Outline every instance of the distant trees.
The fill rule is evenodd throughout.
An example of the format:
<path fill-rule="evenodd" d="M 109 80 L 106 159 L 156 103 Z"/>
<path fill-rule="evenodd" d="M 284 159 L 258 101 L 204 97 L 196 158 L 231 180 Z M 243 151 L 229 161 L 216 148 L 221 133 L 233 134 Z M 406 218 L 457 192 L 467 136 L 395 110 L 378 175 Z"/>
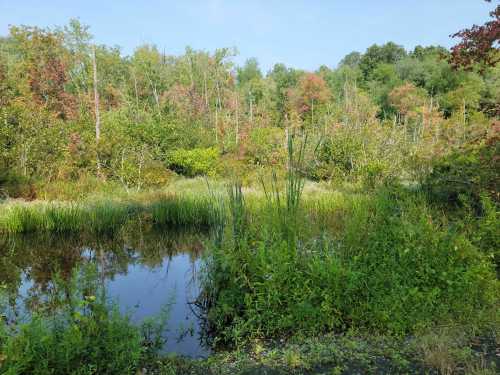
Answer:
<path fill-rule="evenodd" d="M 339 136 L 341 142 L 330 140 L 333 148 L 323 160 L 342 160 L 342 173 L 352 173 L 368 166 L 370 151 L 382 156 L 384 147 L 394 147 L 410 133 L 414 145 L 427 136 L 431 138 L 430 147 L 438 147 L 440 138 L 461 135 L 476 123 L 485 123 L 500 112 L 500 68 L 472 61 L 473 70 L 456 69 L 448 62 L 449 52 L 440 46 L 417 47 L 409 53 L 393 42 L 369 47 L 364 53 L 351 52 L 334 68 L 322 66 L 315 72 L 307 72 L 277 63 L 267 74 L 263 74 L 256 59 L 249 59 L 240 67 L 234 65 L 235 50 L 224 48 L 211 52 L 189 49 L 179 56 L 170 55 L 153 45 L 141 45 L 129 56 L 123 56 L 120 49 L 95 44 L 88 27 L 73 19 L 66 27 L 53 29 L 12 27 L 8 36 L 0 39 L 0 169 L 7 168 L 24 177 L 48 180 L 83 178 L 87 174 L 120 181 L 125 187 L 144 186 L 148 181 L 164 181 L 168 176 L 172 160 L 191 149 L 200 150 L 193 158 L 208 152 L 215 166 L 220 159 L 253 164 L 279 163 L 283 160 L 284 129 L 302 129 L 312 133 L 318 143 L 325 137 Z M 400 137 L 385 144 L 381 134 L 388 138 L 389 130 Z M 99 145 L 95 143 L 97 114 L 99 114 Z M 331 176 L 334 169 L 326 168 L 316 176 Z M 94 82 L 94 61 L 98 75 Z"/>
<path fill-rule="evenodd" d="M 389 42 L 381 46 L 373 45 L 366 50 L 359 60 L 359 66 L 362 72 L 365 79 L 367 80 L 371 78 L 371 75 L 378 65 L 383 63 L 388 64 L 394 64 L 406 56 L 406 52 L 404 48 L 392 42 Z"/>

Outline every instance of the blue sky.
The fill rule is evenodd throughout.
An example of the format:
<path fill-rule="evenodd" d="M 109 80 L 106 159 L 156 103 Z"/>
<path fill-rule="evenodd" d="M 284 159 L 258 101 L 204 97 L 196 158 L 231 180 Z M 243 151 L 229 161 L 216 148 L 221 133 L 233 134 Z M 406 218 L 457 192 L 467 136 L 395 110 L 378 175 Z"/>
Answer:
<path fill-rule="evenodd" d="M 213 50 L 220 47 L 237 47 L 239 52 L 236 62 L 241 64 L 247 57 L 257 57 L 263 70 L 267 71 L 274 63 L 283 62 L 290 66 L 309 70 L 313 70 L 323 64 L 333 67 L 348 53 L 354 50 L 363 51 L 372 44 L 393 41 L 410 49 L 419 44 L 423 45 L 438 44 L 448 47 L 454 43 L 449 37 L 451 33 L 475 23 L 480 24 L 486 21 L 489 11 L 498 4 L 498 0 L 488 3 L 481 0 L 307 0 L 255 0 L 251 1 L 229 0 L 140 1 L 124 0 L 0 0 L 0 35 L 7 35 L 9 25 L 29 25 L 46 26 L 65 25 L 70 18 L 79 18 L 82 22 L 91 26 L 91 31 L 98 42 L 122 47 L 123 54 L 130 54 L 139 44 L 152 43 L 169 54 L 181 54 L 187 45 L 196 49 Z"/>

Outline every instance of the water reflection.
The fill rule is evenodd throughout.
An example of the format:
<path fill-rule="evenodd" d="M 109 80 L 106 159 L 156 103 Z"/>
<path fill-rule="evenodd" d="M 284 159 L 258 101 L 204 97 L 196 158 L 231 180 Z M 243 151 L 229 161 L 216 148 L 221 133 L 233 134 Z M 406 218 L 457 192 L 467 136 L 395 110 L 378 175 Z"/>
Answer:
<path fill-rule="evenodd" d="M 119 235 L 112 238 L 100 238 L 80 236 L 28 235 L 0 239 L 0 284 L 6 285 L 9 302 L 9 319 L 23 319 L 32 312 L 41 309 L 55 309 L 62 299 L 53 296 L 70 292 L 57 290 L 58 283 L 53 283 L 56 276 L 68 282 L 75 268 L 89 264 L 96 264 L 100 281 L 110 298 L 116 299 L 122 311 L 131 312 L 134 320 L 139 321 L 159 313 L 166 304 L 171 304 L 165 351 L 196 357 L 208 355 L 208 351 L 201 338 L 200 321 L 193 312 L 191 303 L 199 293 L 198 273 L 205 234 L 186 232 L 174 233 L 136 227 L 125 230 Z"/>

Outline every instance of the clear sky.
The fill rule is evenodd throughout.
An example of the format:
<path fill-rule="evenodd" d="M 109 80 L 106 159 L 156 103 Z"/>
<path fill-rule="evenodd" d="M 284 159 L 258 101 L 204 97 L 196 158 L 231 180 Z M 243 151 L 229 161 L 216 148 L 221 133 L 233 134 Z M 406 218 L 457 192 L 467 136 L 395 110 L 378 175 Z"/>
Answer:
<path fill-rule="evenodd" d="M 130 54 L 139 44 L 152 43 L 169 54 L 181 54 L 186 46 L 212 51 L 220 47 L 237 47 L 239 52 L 236 62 L 240 63 L 249 57 L 256 57 L 265 72 L 275 63 L 283 62 L 290 66 L 310 70 L 314 70 L 323 64 L 333 67 L 348 53 L 354 50 L 362 52 L 371 44 L 392 41 L 411 49 L 416 45 L 439 44 L 448 47 L 453 44 L 449 34 L 476 23 L 481 24 L 487 20 L 489 11 L 498 4 L 498 0 L 487 3 L 482 0 L 282 0 L 185 0 L 181 1 L 153 0 L 0 0 L 0 35 L 7 35 L 9 25 L 20 25 L 53 26 L 66 24 L 70 18 L 79 18 L 83 23 L 91 26 L 91 31 L 98 42 L 121 47 L 124 54 Z"/>

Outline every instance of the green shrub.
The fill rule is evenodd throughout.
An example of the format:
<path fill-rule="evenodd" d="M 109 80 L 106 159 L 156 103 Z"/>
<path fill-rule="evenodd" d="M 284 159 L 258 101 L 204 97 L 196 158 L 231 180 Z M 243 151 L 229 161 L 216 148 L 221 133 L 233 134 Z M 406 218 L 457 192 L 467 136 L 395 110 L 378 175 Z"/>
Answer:
<path fill-rule="evenodd" d="M 486 255 L 492 257 L 496 266 L 497 270 L 500 270 L 500 212 L 497 205 L 487 196 L 483 195 L 481 198 L 482 216 L 476 217 L 470 225 L 470 229 L 471 239 L 476 246 Z"/>
<path fill-rule="evenodd" d="M 379 185 L 386 180 L 389 176 L 388 167 L 383 161 L 379 160 L 371 160 L 366 162 L 362 167 L 360 171 L 361 176 L 364 184 L 367 189 L 372 189 Z"/>
<path fill-rule="evenodd" d="M 74 273 L 74 277 L 68 282 L 57 280 L 55 290 L 68 291 L 70 293 L 61 292 L 50 297 L 63 299 L 61 307 L 54 311 L 40 312 L 30 317 L 29 321 L 0 329 L 0 373 L 5 374 L 51 374 L 55 375 L 78 374 L 136 374 L 146 355 L 151 355 L 151 350 L 160 350 L 161 342 L 158 338 L 163 325 L 149 322 L 142 328 L 133 324 L 128 316 L 120 314 L 117 305 L 108 303 L 99 283 L 96 269 L 91 267 Z"/>
<path fill-rule="evenodd" d="M 326 232 L 312 238 L 303 236 L 300 232 L 305 223 L 293 227 L 295 239 L 292 243 L 283 237 L 279 215 L 266 211 L 251 220 L 245 235 L 236 239 L 230 225 L 226 229 L 226 235 L 220 246 L 214 246 L 208 258 L 208 268 L 205 273 L 203 298 L 212 327 L 222 340 L 233 342 L 249 336 L 273 337 L 294 334 L 311 334 L 354 327 L 401 334 L 414 332 L 420 328 L 449 321 L 480 325 L 483 313 L 493 311 L 498 303 L 498 285 L 490 260 L 462 234 L 448 228 L 433 217 L 434 213 L 421 197 L 384 191 L 368 199 L 351 199 L 346 206 L 340 232 Z M 304 217 L 304 212 L 298 211 L 298 218 Z"/>
<path fill-rule="evenodd" d="M 6 170 L 0 169 L 0 200 L 9 197 L 13 198 L 17 198 L 34 199 L 36 196 L 36 191 L 32 182 L 29 178 L 22 176 Z"/>
<path fill-rule="evenodd" d="M 219 161 L 219 151 L 214 147 L 210 148 L 194 148 L 190 150 L 184 149 L 179 149 L 170 153 L 167 160 L 167 164 L 169 168 L 177 173 L 190 177 L 201 175 L 214 176 L 216 175 Z"/>
<path fill-rule="evenodd" d="M 279 165 L 284 163 L 286 159 L 286 150 L 284 146 L 285 138 L 284 130 L 280 128 L 266 127 L 256 128 L 251 130 L 248 141 L 245 147 L 245 155 L 251 164 L 262 165 Z"/>
<path fill-rule="evenodd" d="M 500 148 L 497 136 L 478 144 L 470 143 L 437 160 L 434 164 L 432 170 L 424 180 L 423 186 L 432 201 L 450 206 L 460 206 L 464 200 L 473 204 L 476 211 L 481 211 L 481 194 L 486 193 L 497 203 L 500 198 L 500 193 L 497 189 L 500 185 Z"/>
<path fill-rule="evenodd" d="M 358 277 L 351 281 L 351 296 L 344 301 L 349 301 L 348 315 L 354 324 L 394 332 L 412 332 L 418 327 L 446 321 L 469 323 L 478 321 L 483 311 L 493 308 L 498 301 L 498 284 L 489 259 L 485 256 L 462 234 L 440 222 L 439 217 L 425 203 L 421 197 L 401 196 L 385 192 L 378 195 L 371 204 L 350 217 L 346 224 L 346 234 L 343 240 L 342 252 L 350 270 Z"/>
<path fill-rule="evenodd" d="M 355 171 L 358 160 L 361 156 L 362 150 L 362 142 L 360 138 L 343 131 L 341 131 L 324 139 L 315 150 L 314 161 L 309 167 L 308 176 L 314 180 L 324 180 L 336 177 L 344 177 Z"/>

